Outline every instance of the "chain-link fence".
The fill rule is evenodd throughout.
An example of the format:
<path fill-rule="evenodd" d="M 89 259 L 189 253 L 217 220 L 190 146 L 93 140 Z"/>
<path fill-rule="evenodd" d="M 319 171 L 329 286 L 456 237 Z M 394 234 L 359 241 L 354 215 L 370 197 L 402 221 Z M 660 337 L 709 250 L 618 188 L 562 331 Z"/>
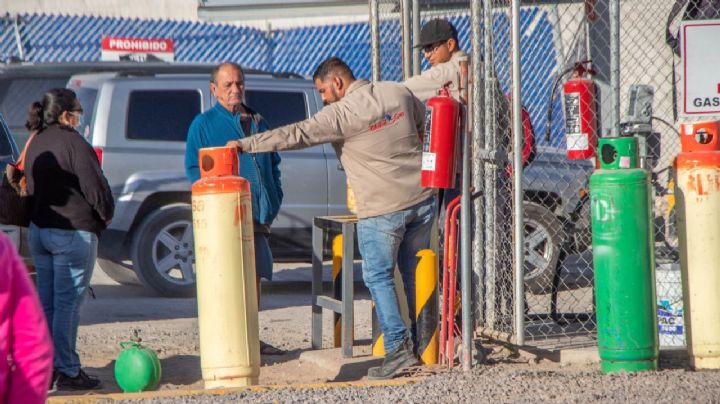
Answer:
<path fill-rule="evenodd" d="M 585 147 L 575 134 L 582 131 L 572 125 L 580 122 L 575 114 L 568 84 L 575 77 L 594 81 L 595 136 L 638 136 L 642 165 L 651 172 L 653 196 L 657 303 L 661 347 L 684 345 L 683 313 L 674 208 L 672 160 L 680 150 L 677 101 L 682 98 L 680 60 L 666 41 L 666 32 L 676 37 L 680 19 L 718 18 L 720 11 L 710 6 L 700 10 L 680 8 L 682 1 L 664 0 L 619 1 L 619 19 L 613 20 L 611 0 L 588 1 L 524 2 L 520 10 L 521 87 L 524 130 L 532 128 L 534 148 L 529 156 L 525 152 L 522 179 L 524 277 L 524 338 L 527 344 L 550 348 L 594 345 L 596 329 L 590 209 L 588 183 L 595 166 L 593 158 L 568 159 L 568 149 L 580 158 Z M 485 190 L 485 196 L 475 204 L 474 282 L 475 320 L 480 330 L 518 336 L 515 327 L 513 276 L 513 215 L 511 170 L 508 162 L 481 160 L 479 151 L 506 151 L 511 142 L 497 117 L 496 102 L 486 97 L 483 109 L 484 140 L 473 145 L 474 188 Z M 495 78 L 508 97 L 512 88 L 511 1 L 499 0 L 483 5 L 482 36 L 475 46 L 483 51 L 483 87 L 490 96 Z M 400 75 L 402 66 L 402 1 L 381 1 L 381 22 L 398 28 L 380 30 L 382 78 Z M 472 51 L 470 2 L 419 1 L 421 23 L 437 17 L 450 20 L 459 30 L 461 50 Z M 620 36 L 613 42 L 612 25 L 617 22 Z M 613 75 L 614 54 L 619 56 L 619 70 Z M 419 71 L 430 67 L 423 59 Z"/>
<path fill-rule="evenodd" d="M 613 49 L 611 1 L 585 1 L 523 8 L 522 13 L 535 13 L 535 21 L 522 27 L 523 47 L 523 102 L 528 108 L 535 131 L 538 148 L 537 159 L 524 170 L 525 227 L 526 319 L 525 338 L 539 345 L 559 345 L 592 344 L 595 329 L 590 214 L 587 180 L 593 165 L 586 161 L 565 159 L 565 149 L 580 151 L 585 147 L 573 135 L 581 130 L 573 127 L 571 98 L 563 94 L 574 92 L 566 84 L 575 77 L 591 78 L 596 86 L 594 101 L 597 106 L 597 136 L 637 136 L 641 147 L 641 163 L 651 172 L 654 206 L 656 271 L 661 343 L 664 347 L 682 345 L 682 305 L 672 193 L 672 159 L 680 150 L 674 111 L 673 54 L 665 42 L 665 24 L 673 1 L 620 1 L 618 49 Z M 549 44 L 530 40 L 532 32 L 547 26 Z M 559 158 L 551 163 L 541 156 L 552 147 L 560 147 Z M 617 86 L 613 81 L 613 52 L 619 52 L 619 69 Z M 578 69 L 578 62 L 591 61 L 583 66 L 594 70 L 591 76 Z M 613 117 L 615 96 L 620 100 L 619 117 Z M 539 72 L 535 64 L 543 66 Z"/>

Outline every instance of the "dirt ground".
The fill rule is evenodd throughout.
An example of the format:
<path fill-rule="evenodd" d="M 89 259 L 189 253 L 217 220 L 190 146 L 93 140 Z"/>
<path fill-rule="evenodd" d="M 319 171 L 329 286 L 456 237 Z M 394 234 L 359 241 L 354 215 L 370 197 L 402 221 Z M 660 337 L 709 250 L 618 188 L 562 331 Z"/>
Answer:
<path fill-rule="evenodd" d="M 165 298 L 157 296 L 139 286 L 125 286 L 116 283 L 96 267 L 91 283 L 96 299 L 88 297 L 81 310 L 81 323 L 77 344 L 83 366 L 91 374 L 99 376 L 103 380 L 104 388 L 93 393 L 121 392 L 114 379 L 114 361 L 121 350 L 119 342 L 131 339 L 134 330 L 138 330 L 143 344 L 157 352 L 161 362 L 163 375 L 160 389 L 203 388 L 200 366 L 197 312 L 197 301 L 193 298 Z M 318 366 L 315 361 L 303 361 L 300 354 L 310 350 L 310 289 L 309 264 L 276 264 L 274 277 L 276 282 L 264 283 L 259 318 L 261 339 L 288 352 L 284 356 L 263 356 L 259 383 L 265 385 L 277 385 L 324 382 L 334 380 L 358 380 L 368 370 L 365 366 L 340 375 L 327 367 Z M 356 355 L 369 357 L 371 332 L 369 295 L 359 288 L 355 301 L 355 323 Z M 330 359 L 339 360 L 340 356 L 337 350 L 332 350 L 332 314 L 326 311 L 324 317 L 324 347 L 328 349 Z M 372 366 L 377 365 L 377 360 L 369 362 Z M 63 391 L 51 395 L 65 395 Z"/>
<path fill-rule="evenodd" d="M 157 351 L 162 365 L 161 390 L 186 389 L 203 389 L 200 365 L 196 298 L 168 298 L 158 297 L 140 286 L 125 286 L 117 284 L 96 267 L 92 282 L 96 299 L 88 298 L 81 311 L 81 323 L 77 344 L 83 365 L 89 373 L 100 377 L 104 385 L 103 389 L 92 393 L 110 393 L 121 392 L 114 379 L 114 361 L 121 349 L 119 343 L 132 337 L 134 330 L 139 330 L 144 345 Z M 275 265 L 274 282 L 264 283 L 259 318 L 261 339 L 287 351 L 287 355 L 263 357 L 259 383 L 263 385 L 280 385 L 363 380 L 368 368 L 379 364 L 381 360 L 370 356 L 371 329 L 370 302 L 368 293 L 356 282 L 355 317 L 355 354 L 359 360 L 344 362 L 338 349 L 332 349 L 332 314 L 326 310 L 324 317 L 324 350 L 312 351 L 310 347 L 310 265 L 305 263 Z M 489 347 L 490 358 L 499 363 L 510 363 L 519 370 L 535 371 L 568 369 L 593 372 L 599 367 L 595 364 L 587 363 L 568 366 L 546 360 L 533 361 L 509 351 L 502 346 Z M 438 368 L 422 374 L 443 373 Z M 51 396 L 61 396 L 73 393 L 55 392 Z M 309 354 L 313 355 L 314 360 L 308 360 Z M 329 277 L 329 269 L 325 273 Z"/>

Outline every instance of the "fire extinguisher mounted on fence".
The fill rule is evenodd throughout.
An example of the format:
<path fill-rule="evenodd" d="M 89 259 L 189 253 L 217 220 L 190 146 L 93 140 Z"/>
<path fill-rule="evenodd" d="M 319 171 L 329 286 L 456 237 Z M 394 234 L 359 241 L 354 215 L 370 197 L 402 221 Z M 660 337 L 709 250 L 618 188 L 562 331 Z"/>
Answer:
<path fill-rule="evenodd" d="M 573 77 L 563 84 L 563 101 L 565 121 L 565 129 L 567 153 L 567 158 L 573 160 L 590 158 L 595 156 L 597 144 L 598 133 L 597 110 L 597 92 L 595 83 L 591 78 L 594 72 L 590 66 L 590 60 L 575 63 L 572 69 Z"/>
<path fill-rule="evenodd" d="M 423 139 L 423 146 L 421 174 L 421 183 L 423 187 L 438 188 L 454 188 L 456 175 L 456 149 L 459 142 L 461 108 L 460 103 L 451 97 L 447 85 L 439 90 L 438 95 L 428 100 L 425 119 L 425 133 Z"/>

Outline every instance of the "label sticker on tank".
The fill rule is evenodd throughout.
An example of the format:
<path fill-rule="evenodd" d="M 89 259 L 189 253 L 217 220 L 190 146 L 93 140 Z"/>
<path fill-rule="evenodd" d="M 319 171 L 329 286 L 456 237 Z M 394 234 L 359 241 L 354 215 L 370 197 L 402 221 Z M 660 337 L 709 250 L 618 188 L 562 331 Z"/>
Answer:
<path fill-rule="evenodd" d="M 422 155 L 422 168 L 420 168 L 424 171 L 435 171 L 436 163 L 436 153 L 424 152 Z"/>
<path fill-rule="evenodd" d="M 432 107 L 427 107 L 425 113 L 425 124 L 423 142 L 423 152 L 428 152 L 430 149 L 431 138 L 432 130 L 431 132 L 432 124 Z"/>
<path fill-rule="evenodd" d="M 629 156 L 621 156 L 619 162 L 619 167 L 622 168 L 630 168 L 630 161 L 631 161 Z"/>
<path fill-rule="evenodd" d="M 567 139 L 567 150 L 571 151 L 586 150 L 589 148 L 589 143 L 587 134 L 581 133 L 568 133 L 566 137 Z"/>

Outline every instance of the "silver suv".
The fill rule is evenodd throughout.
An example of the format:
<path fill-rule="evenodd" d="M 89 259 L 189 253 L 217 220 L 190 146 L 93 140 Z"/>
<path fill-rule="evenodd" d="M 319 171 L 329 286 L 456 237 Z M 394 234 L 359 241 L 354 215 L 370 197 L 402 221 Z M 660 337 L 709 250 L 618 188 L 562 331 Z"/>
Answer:
<path fill-rule="evenodd" d="M 187 129 L 196 115 L 211 108 L 216 102 L 209 90 L 209 76 L 212 66 L 207 66 L 207 74 L 144 74 L 102 73 L 72 76 L 67 85 L 76 91 L 86 112 L 87 127 L 81 129 L 101 157 L 102 165 L 116 201 L 116 212 L 112 223 L 100 239 L 98 264 L 111 277 L 122 283 L 140 282 L 164 295 L 176 296 L 193 294 L 195 288 L 190 201 L 190 184 L 184 173 L 184 158 Z M 281 180 L 285 195 L 281 210 L 272 227 L 271 246 L 276 258 L 308 260 L 311 249 L 311 225 L 313 217 L 347 213 L 345 203 L 345 175 L 330 145 L 321 145 L 303 150 L 281 152 Z M 286 75 L 246 74 L 246 96 L 248 104 L 262 114 L 272 128 L 305 119 L 319 110 L 323 105 L 310 80 Z"/>

